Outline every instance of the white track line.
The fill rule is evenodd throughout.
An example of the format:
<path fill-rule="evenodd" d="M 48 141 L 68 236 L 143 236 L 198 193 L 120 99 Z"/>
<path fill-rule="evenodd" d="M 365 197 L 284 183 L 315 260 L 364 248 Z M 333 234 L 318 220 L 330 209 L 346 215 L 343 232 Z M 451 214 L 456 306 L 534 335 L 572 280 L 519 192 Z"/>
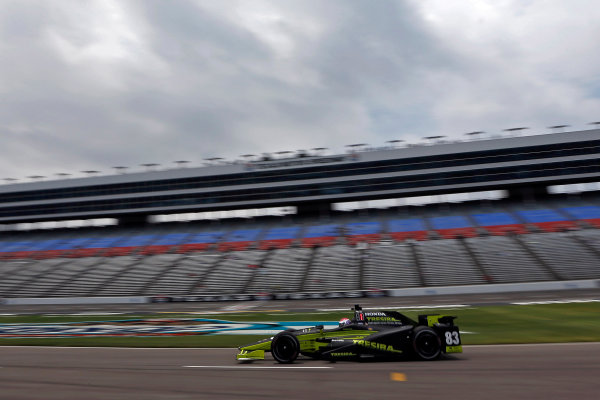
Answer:
<path fill-rule="evenodd" d="M 181 367 L 185 368 L 195 368 L 218 369 L 329 369 L 334 368 L 329 366 L 246 366 L 242 365 L 236 366 L 209 365 L 208 365 L 189 365 Z"/>
<path fill-rule="evenodd" d="M 526 344 L 528 343 L 522 344 L 499 344 L 477 345 L 464 345 L 464 348 L 480 348 L 493 347 L 497 348 L 506 347 L 524 347 L 547 346 L 561 346 L 594 345 L 600 345 L 600 342 L 565 342 L 563 343 L 532 343 Z"/>
<path fill-rule="evenodd" d="M 538 305 L 559 304 L 582 303 L 600 302 L 600 299 L 575 299 L 571 300 L 548 300 L 544 301 L 540 300 L 536 301 L 517 302 L 513 302 L 509 304 L 516 305 Z"/>

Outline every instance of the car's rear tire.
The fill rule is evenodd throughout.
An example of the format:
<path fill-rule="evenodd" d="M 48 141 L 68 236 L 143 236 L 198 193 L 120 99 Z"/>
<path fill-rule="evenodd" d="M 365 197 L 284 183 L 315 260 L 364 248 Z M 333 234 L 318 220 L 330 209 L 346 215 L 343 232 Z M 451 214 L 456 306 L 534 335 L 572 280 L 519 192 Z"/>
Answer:
<path fill-rule="evenodd" d="M 413 348 L 415 355 L 418 359 L 427 361 L 439 358 L 441 351 L 441 341 L 437 333 L 432 328 L 425 326 L 419 326 L 414 329 L 413 342 Z"/>
<path fill-rule="evenodd" d="M 280 363 L 286 364 L 293 363 L 299 355 L 299 342 L 295 335 L 285 331 L 278 334 L 272 339 L 271 346 L 271 352 L 274 359 Z"/>

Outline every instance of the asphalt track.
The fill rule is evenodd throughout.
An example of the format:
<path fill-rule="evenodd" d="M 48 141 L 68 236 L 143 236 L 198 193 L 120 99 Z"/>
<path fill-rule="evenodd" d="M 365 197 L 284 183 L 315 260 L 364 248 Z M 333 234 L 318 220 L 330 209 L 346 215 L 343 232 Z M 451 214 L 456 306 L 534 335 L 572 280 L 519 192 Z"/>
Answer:
<path fill-rule="evenodd" d="M 0 400 L 30 400 L 162 399 L 345 399 L 431 399 L 435 398 L 504 400 L 509 399 L 597 399 L 600 392 L 600 343 L 573 343 L 565 344 L 477 346 L 465 346 L 465 353 L 434 362 L 409 361 L 374 363 L 339 362 L 334 363 L 304 359 L 290 365 L 279 365 L 271 359 L 250 364 L 238 364 L 234 359 L 235 349 L 155 349 L 0 347 Z"/>

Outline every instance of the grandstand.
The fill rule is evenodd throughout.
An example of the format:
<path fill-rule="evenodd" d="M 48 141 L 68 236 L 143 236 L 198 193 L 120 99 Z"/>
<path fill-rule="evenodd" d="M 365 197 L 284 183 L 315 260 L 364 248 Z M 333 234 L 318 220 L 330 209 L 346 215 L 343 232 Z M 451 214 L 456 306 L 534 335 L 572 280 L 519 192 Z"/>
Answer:
<path fill-rule="evenodd" d="M 103 228 L 19 233 L 28 240 L 4 238 L 0 243 L 0 291 L 4 297 L 133 296 L 166 296 L 348 291 L 399 288 L 590 279 L 600 279 L 600 233 L 595 224 L 600 211 L 600 198 L 589 197 L 578 201 L 583 205 L 551 209 L 543 202 L 535 209 L 518 210 L 514 203 L 500 201 L 493 205 L 494 212 L 482 213 L 480 204 L 447 205 L 445 218 L 440 216 L 439 205 L 411 207 L 410 213 L 420 218 L 398 219 L 399 209 L 331 213 L 329 224 L 321 224 L 319 219 L 301 218 L 280 222 L 282 226 L 273 227 L 273 218 L 245 220 L 247 228 L 241 229 L 238 222 L 230 225 L 224 220 L 217 231 L 199 222 L 160 224 L 136 230 L 113 228 L 106 232 Z"/>
<path fill-rule="evenodd" d="M 583 156 L 588 165 L 581 170 L 560 169 L 541 181 L 560 183 L 600 180 L 600 173 L 590 169 L 592 157 L 600 158 L 600 131 L 573 133 L 568 139 L 560 133 L 543 138 L 517 138 L 489 143 L 469 142 L 470 150 L 461 143 L 449 150 L 442 145 L 418 150 L 419 160 L 396 152 L 397 160 L 387 150 L 368 152 L 350 160 L 341 156 L 314 164 L 301 158 L 302 165 L 256 163 L 246 173 L 260 182 L 253 185 L 259 192 L 273 182 L 288 179 L 298 190 L 303 185 L 295 181 L 299 168 L 308 180 L 320 181 L 321 193 L 312 193 L 307 187 L 308 198 L 291 200 L 286 192 L 273 192 L 270 200 L 258 201 L 264 205 L 293 204 L 300 210 L 296 215 L 166 223 L 142 223 L 140 216 L 186 210 L 219 210 L 226 206 L 224 200 L 175 206 L 170 203 L 133 213 L 120 209 L 138 189 L 151 187 L 157 182 L 174 185 L 197 178 L 178 176 L 182 172 L 131 174 L 129 184 L 115 181 L 123 177 L 95 177 L 78 180 L 6 185 L 0 191 L 0 222 L 49 220 L 55 218 L 122 216 L 120 226 L 23 231 L 7 230 L 0 232 L 0 298 L 138 296 L 217 296 L 222 295 L 373 291 L 407 288 L 600 279 L 600 196 L 594 192 L 577 195 L 550 195 L 540 189 L 539 168 L 534 192 L 523 189 L 525 178 L 499 184 L 491 175 L 478 175 L 468 186 L 476 190 L 504 186 L 511 195 L 506 199 L 367 209 L 348 212 L 330 210 L 333 200 L 356 200 L 382 196 L 364 185 L 350 197 L 348 191 L 335 192 L 340 176 L 356 173 L 349 181 L 379 173 L 369 170 L 378 165 L 399 180 L 407 177 L 400 169 L 392 173 L 391 160 L 412 164 L 411 177 L 416 173 L 417 161 L 457 160 L 456 150 L 471 154 L 471 163 L 463 161 L 444 170 L 468 169 L 522 163 L 521 178 L 530 173 L 530 163 L 498 153 L 499 145 L 523 156 L 524 149 L 547 146 L 547 163 L 553 165 L 565 157 L 572 160 Z M 125 194 L 118 203 L 106 202 L 100 211 L 76 206 L 69 199 L 77 184 L 79 203 L 89 190 L 89 201 L 101 195 L 99 191 L 119 186 Z M 439 188 L 435 181 L 422 181 L 411 193 L 435 193 Z M 207 167 L 197 174 L 204 182 L 216 182 L 214 167 Z M 230 207 L 251 207 L 258 204 L 250 198 Z M 406 193 L 406 187 L 401 184 L 391 191 L 395 197 Z M 448 192 L 464 190 L 465 181 L 457 182 Z M 239 171 L 230 178 L 231 169 L 221 178 L 246 179 Z M 156 199 L 164 194 L 162 188 L 152 194 Z M 320 177 L 318 167 L 332 176 Z M 558 150 L 559 145 L 574 152 Z M 58 204 L 48 208 L 48 200 Z"/>

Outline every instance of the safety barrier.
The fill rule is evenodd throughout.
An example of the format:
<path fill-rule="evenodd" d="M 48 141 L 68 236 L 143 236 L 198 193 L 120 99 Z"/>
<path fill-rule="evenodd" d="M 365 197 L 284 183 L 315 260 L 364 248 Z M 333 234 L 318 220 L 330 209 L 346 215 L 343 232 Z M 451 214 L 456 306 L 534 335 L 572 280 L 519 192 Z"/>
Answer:
<path fill-rule="evenodd" d="M 227 294 L 219 295 L 167 296 L 103 297 L 76 297 L 54 298 L 10 298 L 0 299 L 0 304 L 11 305 L 102 304 L 127 304 L 182 302 L 207 302 L 285 300 L 319 299 L 377 297 L 413 297 L 420 296 L 495 293 L 588 289 L 600 289 L 600 280 L 573 280 L 565 281 L 476 285 L 390 289 L 355 290 L 343 291 L 284 293 Z"/>

